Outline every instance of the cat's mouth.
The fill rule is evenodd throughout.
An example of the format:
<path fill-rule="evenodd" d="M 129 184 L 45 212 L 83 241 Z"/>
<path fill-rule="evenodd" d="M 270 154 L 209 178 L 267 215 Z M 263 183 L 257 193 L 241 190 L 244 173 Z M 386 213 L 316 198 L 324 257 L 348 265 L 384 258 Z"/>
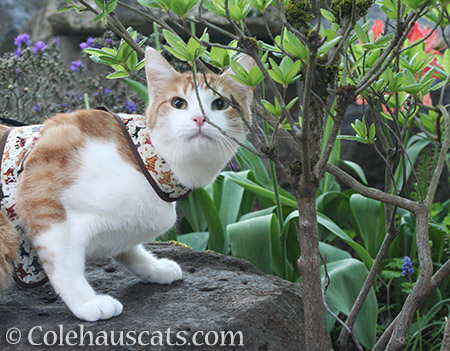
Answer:
<path fill-rule="evenodd" d="M 211 140 L 212 142 L 213 138 L 211 136 L 207 135 L 204 131 L 200 130 L 197 131 L 188 137 L 188 140 Z"/>

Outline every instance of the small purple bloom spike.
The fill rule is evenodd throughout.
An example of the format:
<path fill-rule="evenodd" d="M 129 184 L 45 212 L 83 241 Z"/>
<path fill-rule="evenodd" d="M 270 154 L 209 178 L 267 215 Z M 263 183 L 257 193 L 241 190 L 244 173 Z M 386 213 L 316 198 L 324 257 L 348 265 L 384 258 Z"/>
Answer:
<path fill-rule="evenodd" d="M 412 264 L 411 260 L 409 256 L 405 256 L 402 268 L 402 276 L 411 275 L 413 272 L 414 274 L 414 269 L 412 268 Z"/>
<path fill-rule="evenodd" d="M 92 47 L 94 43 L 94 38 L 92 37 L 88 37 L 87 41 L 86 39 L 86 44 L 90 47 Z"/>
<path fill-rule="evenodd" d="M 44 42 L 40 41 L 36 43 L 35 43 L 33 47 L 33 52 L 34 52 L 36 56 L 39 52 L 42 53 L 45 51 L 46 45 Z"/>
<path fill-rule="evenodd" d="M 137 108 L 136 109 L 136 105 L 135 103 L 131 101 L 127 101 L 126 104 L 126 108 L 129 113 L 131 113 L 136 112 Z"/>
<path fill-rule="evenodd" d="M 22 55 L 23 51 L 19 48 L 18 47 L 15 51 L 15 55 L 16 57 L 20 57 Z"/>
<path fill-rule="evenodd" d="M 19 34 L 14 40 L 14 44 L 19 48 L 23 47 L 22 46 L 22 45 L 29 46 L 31 43 L 30 35 L 26 33 L 21 33 L 23 34 Z"/>
<path fill-rule="evenodd" d="M 108 38 L 105 39 L 107 45 L 109 46 L 112 45 L 112 39 Z"/>
<path fill-rule="evenodd" d="M 112 94 L 112 93 L 111 89 L 107 88 L 104 89 L 104 94 Z"/>
<path fill-rule="evenodd" d="M 81 50 L 83 50 L 89 48 L 89 45 L 85 42 L 81 42 L 79 46 Z"/>
<path fill-rule="evenodd" d="M 76 61 L 72 61 L 71 66 L 71 70 L 76 72 L 80 72 L 81 69 L 85 67 L 83 63 L 82 64 L 81 60 L 74 60 Z"/>
<path fill-rule="evenodd" d="M 32 106 L 32 110 L 35 112 L 41 112 L 41 103 L 36 103 L 36 104 Z"/>

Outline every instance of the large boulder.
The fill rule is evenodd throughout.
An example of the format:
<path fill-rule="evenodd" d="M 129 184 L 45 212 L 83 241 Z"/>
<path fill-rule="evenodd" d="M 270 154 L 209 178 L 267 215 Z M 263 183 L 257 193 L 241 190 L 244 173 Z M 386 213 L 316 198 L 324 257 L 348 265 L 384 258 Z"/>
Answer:
<path fill-rule="evenodd" d="M 20 32 L 23 25 L 35 15 L 41 8 L 42 4 L 42 0 L 2 0 L 0 3 L 0 54 L 4 52 L 15 50 L 14 39 Z"/>
<path fill-rule="evenodd" d="M 106 261 L 87 268 L 87 278 L 97 292 L 110 294 L 123 302 L 124 310 L 121 315 L 110 320 L 93 323 L 83 322 L 74 317 L 48 283 L 41 287 L 27 290 L 14 286 L 6 292 L 0 304 L 0 350 L 37 350 L 27 340 L 29 335 L 34 343 L 42 343 L 46 334 L 48 343 L 52 343 L 55 331 L 59 342 L 60 331 L 64 335 L 62 348 L 75 349 L 67 344 L 66 335 L 72 336 L 71 330 L 79 333 L 93 332 L 94 344 L 98 335 L 100 344 L 104 343 L 101 334 L 107 331 L 109 346 L 103 344 L 99 349 L 111 350 L 111 331 L 115 333 L 114 339 L 119 340 L 121 331 L 137 338 L 142 331 L 142 343 L 151 342 L 150 338 L 154 336 L 153 342 L 161 342 L 160 350 L 176 349 L 185 350 L 261 350 L 300 351 L 304 348 L 302 337 L 304 326 L 302 320 L 303 304 L 299 285 L 264 274 L 243 260 L 214 253 L 196 251 L 186 248 L 160 243 L 148 245 L 157 256 L 174 259 L 182 266 L 184 279 L 169 286 L 142 283 L 122 269 L 112 261 Z M 169 332 L 171 343 L 183 341 L 175 335 L 181 331 L 188 343 L 197 331 L 197 342 L 206 342 L 205 337 L 208 331 L 242 332 L 244 346 L 239 346 L 241 335 L 235 334 L 235 346 L 169 347 L 166 338 Z M 23 338 L 17 345 L 11 345 L 5 340 L 9 328 L 19 328 Z M 119 347 L 119 349 L 148 349 L 139 345 L 137 344 Z M 214 343 L 214 334 L 210 333 L 207 338 L 209 343 Z M 69 343 L 80 343 L 77 338 L 69 339 Z M 89 335 L 83 343 L 90 343 Z M 124 342 L 133 340 L 124 336 Z M 42 345 L 37 349 L 48 349 Z M 231 339 L 224 341 L 229 344 Z"/>

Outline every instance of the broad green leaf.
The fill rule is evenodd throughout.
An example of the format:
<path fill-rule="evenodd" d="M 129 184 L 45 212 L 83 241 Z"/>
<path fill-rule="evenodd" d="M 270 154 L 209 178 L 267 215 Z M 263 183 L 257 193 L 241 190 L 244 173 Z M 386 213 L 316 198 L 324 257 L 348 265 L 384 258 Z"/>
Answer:
<path fill-rule="evenodd" d="M 369 270 L 373 264 L 373 260 L 369 253 L 359 244 L 357 243 L 340 228 L 329 218 L 321 213 L 317 213 L 317 218 L 318 224 L 322 225 L 332 233 L 343 240 L 351 247 L 352 247 L 364 263 Z"/>
<path fill-rule="evenodd" d="M 363 263 L 352 258 L 332 262 L 327 265 L 327 270 L 330 280 L 330 284 L 328 287 L 326 296 L 328 305 L 332 311 L 336 314 L 342 313 L 348 315 L 361 289 L 368 274 L 368 270 Z M 358 315 L 353 329 L 358 340 L 365 347 L 371 350 L 374 345 L 376 334 L 377 325 L 378 305 L 375 293 L 372 287 Z M 336 323 L 335 319 L 325 312 L 327 330 L 330 331 Z M 324 282 L 324 270 L 322 266 L 322 279 Z"/>
<path fill-rule="evenodd" d="M 370 199 L 358 194 L 353 194 L 350 198 L 350 206 L 358 227 L 360 236 L 365 247 L 373 259 L 375 257 L 378 251 L 385 234 L 384 215 L 384 207 L 382 203 L 376 200 Z"/>
<path fill-rule="evenodd" d="M 194 232 L 201 232 L 206 230 L 207 226 L 207 222 L 202 210 L 200 203 L 200 199 L 198 191 L 194 190 L 186 197 L 176 202 L 181 208 L 184 215 L 190 226 Z"/>
<path fill-rule="evenodd" d="M 210 233 L 209 237 L 208 248 L 216 252 L 223 253 L 226 251 L 225 244 L 225 236 L 224 231 L 219 215 L 215 206 L 209 194 L 203 188 L 199 188 L 195 190 L 198 192 L 200 203 L 204 214 L 208 224 L 209 233 Z"/>
<path fill-rule="evenodd" d="M 227 233 L 230 243 L 232 252 L 234 256 L 242 258 L 250 262 L 265 273 L 271 274 L 277 271 L 281 266 L 281 256 L 279 244 L 280 235 L 279 230 L 279 225 L 276 217 L 273 213 L 268 215 L 254 218 L 228 225 L 227 229 Z"/>
<path fill-rule="evenodd" d="M 419 133 L 409 139 L 407 146 L 406 151 L 413 165 L 414 165 L 419 155 L 426 146 L 433 142 L 432 140 L 425 138 L 423 134 Z M 406 165 L 404 167 L 402 164 L 397 167 L 394 174 L 397 184 L 397 188 L 402 189 L 404 179 L 408 180 L 411 174 L 412 169 L 410 163 L 406 157 L 405 158 Z M 407 174 L 404 176 L 404 172 Z"/>
<path fill-rule="evenodd" d="M 233 181 L 247 189 L 255 193 L 260 196 L 264 197 L 271 200 L 275 203 L 275 196 L 273 191 L 269 190 L 246 178 L 235 173 L 229 176 Z M 287 197 L 283 195 L 280 195 L 280 202 L 293 208 L 297 208 L 297 203 L 294 199 Z"/>
<path fill-rule="evenodd" d="M 239 147 L 236 156 L 243 169 L 250 169 L 253 173 L 258 183 L 266 187 L 271 187 L 272 181 L 261 158 L 256 155 L 250 151 L 242 147 Z M 245 140 L 244 144 L 250 148 L 255 149 L 253 145 L 249 141 Z"/>
<path fill-rule="evenodd" d="M 130 79 L 124 79 L 127 84 L 137 93 L 145 104 L 148 104 L 148 91 L 147 87 L 143 84 L 134 80 Z"/>
<path fill-rule="evenodd" d="M 319 250 L 322 255 L 328 264 L 331 262 L 340 260 L 352 258 L 350 254 L 346 251 L 335 247 L 331 245 L 324 242 L 319 242 Z"/>
<path fill-rule="evenodd" d="M 209 238 L 209 232 L 195 232 L 187 234 L 179 235 L 178 234 L 177 241 L 178 241 L 188 246 L 197 251 L 204 251 L 206 250 Z"/>
<path fill-rule="evenodd" d="M 240 208 L 242 200 L 244 193 L 244 188 L 235 183 L 227 174 L 231 172 L 221 172 L 224 177 L 222 188 L 222 193 L 220 209 L 219 215 L 224 228 L 229 224 L 233 223 L 237 221 Z"/>

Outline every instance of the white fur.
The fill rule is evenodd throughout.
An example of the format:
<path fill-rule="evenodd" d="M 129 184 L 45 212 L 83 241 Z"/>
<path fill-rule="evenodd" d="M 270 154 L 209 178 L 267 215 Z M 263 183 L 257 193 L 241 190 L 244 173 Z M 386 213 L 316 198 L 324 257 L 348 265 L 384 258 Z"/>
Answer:
<path fill-rule="evenodd" d="M 144 176 L 129 164 L 123 161 L 114 145 L 91 140 L 87 142 L 84 150 L 81 155 L 82 165 L 77 181 L 62 194 L 62 202 L 66 210 L 67 220 L 63 223 L 55 224 L 46 232 L 36 237 L 34 244 L 42 248 L 39 253 L 52 284 L 56 291 L 76 316 L 87 321 L 95 321 L 99 319 L 107 319 L 122 313 L 122 304 L 108 296 L 96 294 L 84 277 L 84 259 L 113 256 L 129 270 L 145 281 L 163 284 L 168 284 L 182 277 L 181 268 L 174 262 L 166 259 L 158 260 L 140 246 L 141 242 L 147 242 L 168 230 L 175 222 L 176 216 L 174 203 L 167 203 L 160 199 L 148 183 Z"/>
<path fill-rule="evenodd" d="M 128 270 L 144 281 L 162 284 L 169 284 L 182 278 L 181 268 L 171 260 L 155 258 L 140 245 L 171 229 L 176 219 L 175 204 L 166 202 L 159 198 L 144 176 L 131 165 L 123 160 L 114 144 L 97 140 L 88 140 L 79 156 L 82 164 L 74 184 L 61 194 L 61 201 L 66 213 L 65 222 L 52 225 L 50 229 L 36 237 L 34 243 L 39 248 L 39 254 L 53 287 L 76 316 L 87 321 L 107 319 L 120 314 L 123 307 L 118 301 L 107 295 L 97 295 L 84 276 L 85 259 L 112 256 Z M 235 152 L 237 144 L 224 137 L 219 130 L 207 123 L 199 127 L 193 118 L 203 116 L 194 90 L 185 94 L 180 86 L 177 95 L 188 102 L 187 108 L 182 110 L 172 109 L 166 117 L 159 119 L 151 133 L 152 142 L 155 148 L 166 160 L 181 183 L 189 188 L 209 185 Z M 155 50 L 147 50 L 146 54 L 150 104 L 160 86 L 172 76 L 178 74 Z M 210 90 L 200 89 L 199 93 L 205 113 L 212 122 L 240 141 L 245 137 L 244 128 L 232 130 L 223 111 L 214 111 L 210 105 L 218 96 Z"/>
<path fill-rule="evenodd" d="M 152 142 L 155 148 L 166 160 L 170 165 L 182 184 L 188 187 L 197 187 L 204 186 L 212 182 L 220 171 L 235 153 L 238 145 L 233 141 L 227 138 L 215 127 L 207 122 L 200 129 L 193 118 L 203 115 L 195 91 L 188 91 L 186 95 L 180 86 L 175 95 L 184 99 L 188 102 L 186 109 L 180 110 L 173 108 L 163 122 L 157 122 L 151 133 Z M 211 90 L 198 89 L 203 108 L 208 119 L 223 130 L 240 141 L 244 139 L 246 133 L 243 128 L 239 130 L 231 130 L 224 111 L 212 110 L 211 103 L 219 97 Z"/>

